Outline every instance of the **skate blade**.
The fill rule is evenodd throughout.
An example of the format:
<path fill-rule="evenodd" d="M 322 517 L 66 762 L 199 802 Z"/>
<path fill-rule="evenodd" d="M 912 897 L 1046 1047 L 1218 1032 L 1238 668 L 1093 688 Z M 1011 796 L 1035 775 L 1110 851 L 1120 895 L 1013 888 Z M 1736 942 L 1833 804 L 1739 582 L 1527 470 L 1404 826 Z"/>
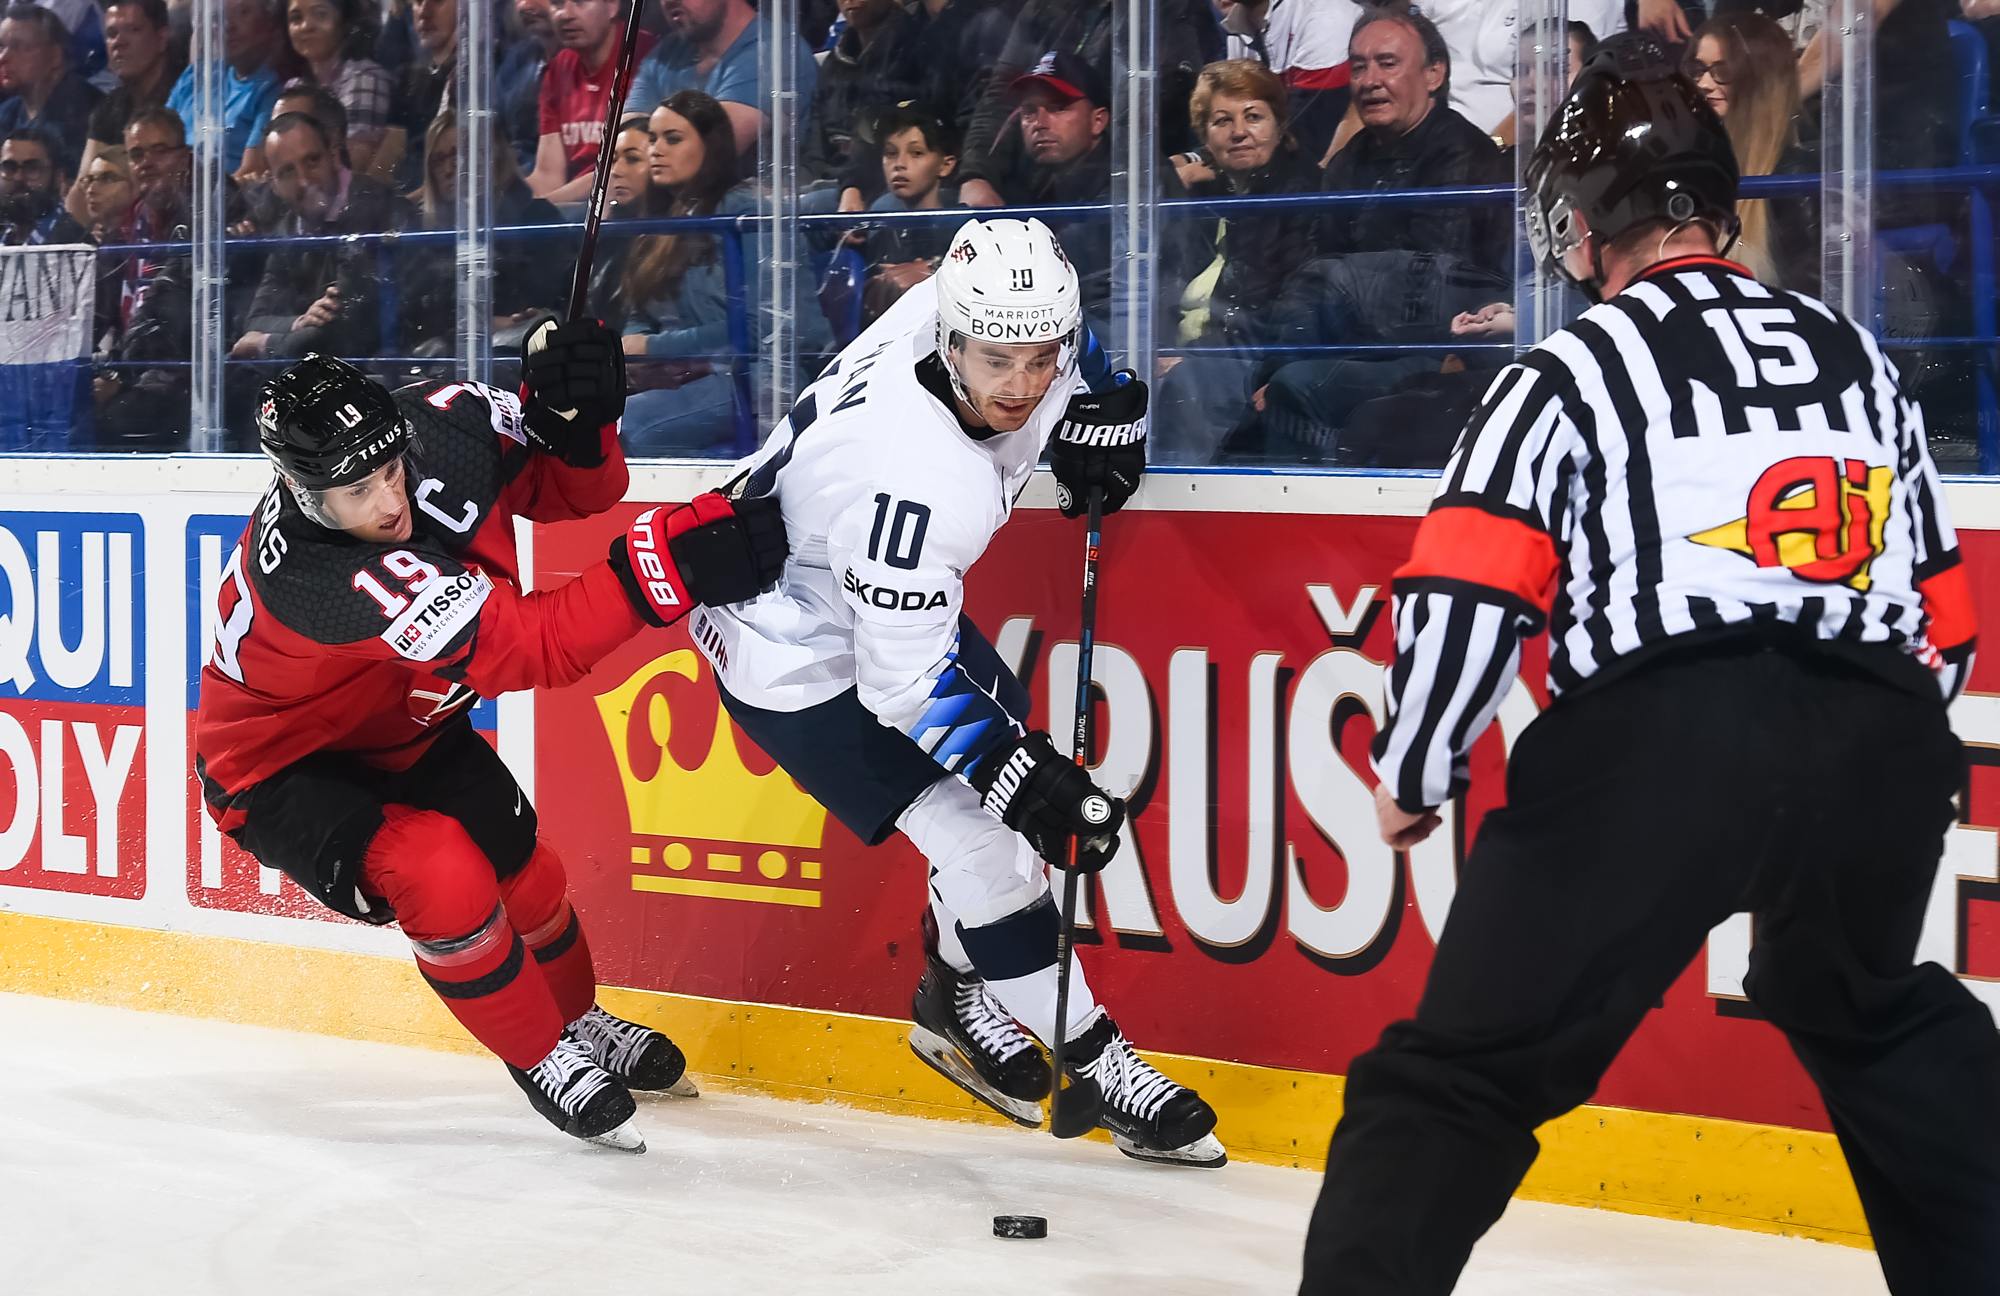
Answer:
<path fill-rule="evenodd" d="M 601 1135 L 586 1137 L 583 1141 L 613 1150 L 637 1154 L 644 1153 L 647 1149 L 646 1141 L 629 1118 L 617 1127 Z"/>
<path fill-rule="evenodd" d="M 1211 1133 L 1179 1148 L 1162 1151 L 1145 1148 L 1122 1134 L 1113 1133 L 1112 1140 L 1119 1151 L 1131 1158 L 1152 1163 L 1209 1168 L 1221 1167 L 1227 1163 L 1226 1149 Z"/>
<path fill-rule="evenodd" d="M 941 1074 L 983 1103 L 1015 1123 L 1030 1129 L 1040 1129 L 1043 1114 L 1040 1104 L 1009 1097 L 988 1085 L 949 1041 L 919 1025 L 911 1024 L 908 1039 L 913 1053 Z"/>
<path fill-rule="evenodd" d="M 659 1092 L 671 1097 L 690 1098 L 697 1097 L 701 1094 L 691 1075 L 685 1073 L 672 1085 Z"/>

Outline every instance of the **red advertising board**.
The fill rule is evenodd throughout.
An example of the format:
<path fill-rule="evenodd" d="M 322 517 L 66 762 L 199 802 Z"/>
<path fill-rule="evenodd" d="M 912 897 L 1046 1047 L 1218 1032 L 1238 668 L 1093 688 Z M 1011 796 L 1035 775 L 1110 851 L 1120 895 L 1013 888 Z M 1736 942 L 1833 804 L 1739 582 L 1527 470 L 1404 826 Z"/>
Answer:
<path fill-rule="evenodd" d="M 1375 839 L 1367 757 L 1391 643 L 1387 588 L 1417 525 L 1414 518 L 1132 511 L 1106 522 L 1097 662 L 1100 779 L 1137 808 L 1128 848 L 1092 889 L 1085 962 L 1100 997 L 1142 1047 L 1335 1074 L 1416 1002 L 1467 842 L 1501 794 L 1506 744 L 1545 702 L 1542 644 L 1531 646 L 1517 691 L 1474 753 L 1472 786 L 1448 831 L 1404 859 Z M 708 666 L 678 630 L 645 635 L 615 653 L 578 687 L 538 699 L 537 790 L 545 837 L 566 857 L 604 981 L 644 989 L 900 1017 L 922 967 L 917 922 L 925 894 L 923 860 L 903 838 L 869 850 L 813 803 L 721 714 Z M 1825 1130 L 1824 1109 L 1780 1035 L 1738 999 L 1709 993 L 1705 960 L 1696 959 L 1609 1073 L 1597 1102 Z M 1062 736 L 1072 704 L 1082 528 L 1047 511 L 1023 511 L 1003 530 L 970 578 L 968 612 L 1029 683 L 1038 722 Z M 558 582 L 599 556 L 635 505 L 600 519 L 537 531 L 537 584 Z M 1960 972 L 1992 972 L 1991 884 L 1960 882 L 1956 896 Z M 2000 788 L 1975 764 L 1971 822 L 2000 823 Z M 1998 537 L 1967 535 L 1975 588 L 1987 591 Z M 1987 624 L 2000 624 L 2000 600 L 1986 597 Z"/>

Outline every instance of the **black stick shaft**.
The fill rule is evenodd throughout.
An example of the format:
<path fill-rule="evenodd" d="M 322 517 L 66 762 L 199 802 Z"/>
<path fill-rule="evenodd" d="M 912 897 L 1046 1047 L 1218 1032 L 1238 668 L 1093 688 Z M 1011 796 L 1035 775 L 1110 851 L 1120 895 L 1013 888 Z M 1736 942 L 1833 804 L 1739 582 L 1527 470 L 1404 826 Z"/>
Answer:
<path fill-rule="evenodd" d="M 1088 765 L 1091 709 L 1089 691 L 1091 681 L 1097 601 L 1097 576 L 1100 550 L 1103 488 L 1091 487 L 1088 498 L 1087 535 L 1078 654 L 1074 740 L 1074 756 L 1078 765 Z M 1073 866 L 1064 871 L 1062 911 L 1057 943 L 1058 982 L 1054 1034 L 1051 1043 L 1052 1088 L 1051 1105 L 1051 1128 L 1061 1129 L 1055 1110 L 1061 1101 L 1071 973 L 1072 943 L 1079 874 Z M 1077 848 L 1073 837 L 1071 847 L 1073 865 Z"/>
<path fill-rule="evenodd" d="M 643 0 L 630 0 L 630 6 L 619 52 L 616 72 L 594 170 L 594 176 L 585 214 L 583 235 L 571 291 L 566 319 L 573 321 L 586 317 L 590 279 L 608 185 L 618 127 L 634 73 Z"/>

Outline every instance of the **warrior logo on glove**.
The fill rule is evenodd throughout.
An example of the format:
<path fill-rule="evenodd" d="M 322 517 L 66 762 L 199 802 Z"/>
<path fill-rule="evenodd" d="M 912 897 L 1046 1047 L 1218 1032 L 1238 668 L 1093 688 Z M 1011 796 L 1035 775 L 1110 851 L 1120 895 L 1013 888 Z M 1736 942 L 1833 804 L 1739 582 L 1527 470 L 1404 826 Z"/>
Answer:
<path fill-rule="evenodd" d="M 1128 369 L 1113 376 L 1117 385 L 1106 391 L 1073 395 L 1049 445 L 1048 456 L 1056 481 L 1058 509 L 1066 519 L 1081 516 L 1092 486 L 1103 489 L 1103 514 L 1116 513 L 1136 490 L 1145 472 L 1148 388 Z"/>

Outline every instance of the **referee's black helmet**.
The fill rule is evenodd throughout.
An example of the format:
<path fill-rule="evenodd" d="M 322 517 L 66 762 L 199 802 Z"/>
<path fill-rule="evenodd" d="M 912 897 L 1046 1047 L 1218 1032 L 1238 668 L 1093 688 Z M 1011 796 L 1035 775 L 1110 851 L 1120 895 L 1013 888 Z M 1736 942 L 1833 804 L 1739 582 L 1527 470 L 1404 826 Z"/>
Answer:
<path fill-rule="evenodd" d="M 1660 220 L 1676 226 L 1700 219 L 1714 224 L 1726 252 L 1740 226 L 1735 212 L 1740 169 L 1722 121 L 1655 39 L 1640 32 L 1609 37 L 1585 63 L 1531 156 L 1527 170 L 1529 238 L 1538 261 L 1571 280 L 1595 300 L 1602 280 L 1601 246 L 1643 223 Z M 1591 240 L 1592 280 L 1578 280 L 1563 266 L 1565 255 L 1586 238 L 1573 217 L 1580 212 Z"/>

